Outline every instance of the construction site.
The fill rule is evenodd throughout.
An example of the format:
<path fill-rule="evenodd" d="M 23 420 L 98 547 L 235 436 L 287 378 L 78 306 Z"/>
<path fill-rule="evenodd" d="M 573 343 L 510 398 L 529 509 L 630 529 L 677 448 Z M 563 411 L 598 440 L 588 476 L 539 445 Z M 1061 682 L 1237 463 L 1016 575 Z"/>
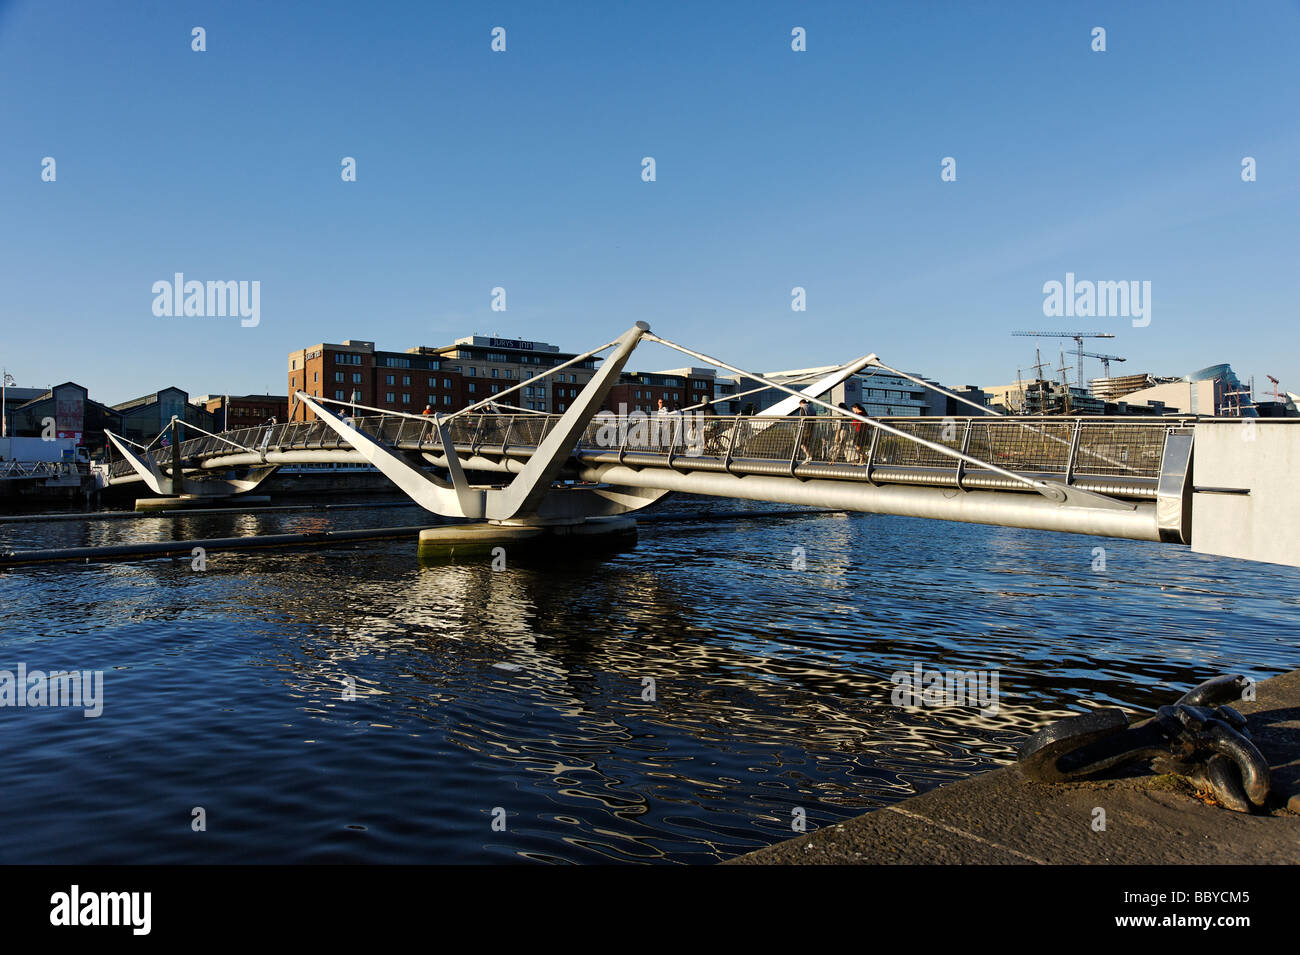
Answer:
<path fill-rule="evenodd" d="M 984 389 L 991 410 L 1014 415 L 1104 415 L 1108 416 L 1186 414 L 1225 417 L 1300 417 L 1300 395 L 1282 390 L 1278 377 L 1266 375 L 1273 389 L 1257 398 L 1253 378 L 1242 382 L 1228 363 L 1214 364 L 1183 375 L 1162 375 L 1146 372 L 1111 375 L 1111 363 L 1126 363 L 1127 357 L 1084 349 L 1085 339 L 1114 339 L 1114 333 L 1078 331 L 1015 331 L 1011 336 L 1073 340 L 1074 350 L 1058 349 L 1058 364 L 1043 359 L 1044 345 L 1036 343 L 1033 362 L 1027 366 L 1028 376 L 1019 369 L 1012 384 Z M 1085 358 L 1101 364 L 1102 377 L 1085 378 Z"/>

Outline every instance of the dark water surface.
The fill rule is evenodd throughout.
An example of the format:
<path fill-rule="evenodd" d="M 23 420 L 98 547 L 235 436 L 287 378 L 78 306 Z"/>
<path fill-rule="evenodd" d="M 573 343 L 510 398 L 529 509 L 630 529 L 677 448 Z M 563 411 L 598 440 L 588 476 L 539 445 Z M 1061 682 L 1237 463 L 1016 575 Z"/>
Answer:
<path fill-rule="evenodd" d="M 96 565 L 55 565 L 0 571 L 0 668 L 104 670 L 104 711 L 94 720 L 71 708 L 0 708 L 0 759 L 7 770 L 0 800 L 0 862 L 713 862 L 790 837 L 793 809 L 805 811 L 809 830 L 1010 761 L 1026 733 L 1089 700 L 1149 710 L 1203 679 L 1230 670 L 1261 678 L 1300 666 L 1300 571 L 1194 555 L 1184 548 L 869 515 L 822 516 L 644 524 L 636 548 L 598 557 L 567 554 L 442 566 L 420 566 L 414 540 L 250 554 L 209 554 L 206 572 L 179 558 Z M 0 547 L 32 548 L 421 523 L 415 507 L 376 510 L 0 525 Z M 1001 708 L 991 716 L 967 707 L 895 707 L 890 674 L 919 664 L 930 670 L 999 668 Z M 207 831 L 191 831 L 193 808 L 206 810 Z M 697 510 L 700 502 L 678 499 L 662 510 Z M 1094 572 L 1095 547 L 1105 547 L 1106 571 Z M 796 547 L 805 549 L 806 570 L 792 570 Z"/>

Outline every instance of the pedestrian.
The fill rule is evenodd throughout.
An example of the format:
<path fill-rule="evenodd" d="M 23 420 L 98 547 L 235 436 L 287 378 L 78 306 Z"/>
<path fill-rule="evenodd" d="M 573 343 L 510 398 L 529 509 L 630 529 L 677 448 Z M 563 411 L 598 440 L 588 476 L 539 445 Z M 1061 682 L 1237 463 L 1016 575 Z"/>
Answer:
<path fill-rule="evenodd" d="M 717 427 L 718 423 L 715 416 L 715 412 L 711 401 L 706 395 L 697 411 L 696 418 L 702 431 L 701 448 L 701 453 L 708 454 L 717 453 L 716 443 Z"/>
<path fill-rule="evenodd" d="M 671 409 L 665 398 L 660 397 L 657 401 L 654 424 L 650 444 L 655 447 L 667 442 L 671 448 Z"/>
<path fill-rule="evenodd" d="M 804 398 L 799 401 L 797 409 L 793 412 L 793 417 L 799 419 L 796 423 L 799 436 L 799 449 L 803 456 L 802 463 L 808 463 L 812 457 L 810 447 L 812 427 L 812 422 L 803 420 L 813 416 L 808 399 Z"/>
<path fill-rule="evenodd" d="M 851 464 L 865 464 L 867 442 L 869 438 L 869 427 L 860 420 L 854 420 L 852 424 L 852 437 L 849 447 L 851 458 L 847 458 Z M 855 402 L 852 406 L 851 411 L 858 415 L 865 415 L 865 410 L 861 404 Z"/>
<path fill-rule="evenodd" d="M 851 432 L 851 422 L 847 418 L 837 423 L 835 435 L 828 459 L 832 464 L 840 454 L 845 451 Z M 841 402 L 837 408 L 846 413 L 850 410 L 845 403 Z"/>

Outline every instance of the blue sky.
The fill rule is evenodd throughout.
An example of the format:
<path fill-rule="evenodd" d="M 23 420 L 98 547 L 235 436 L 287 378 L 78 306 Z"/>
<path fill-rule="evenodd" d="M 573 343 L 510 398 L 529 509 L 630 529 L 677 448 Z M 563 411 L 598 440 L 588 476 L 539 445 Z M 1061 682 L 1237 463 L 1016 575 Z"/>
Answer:
<path fill-rule="evenodd" d="M 764 370 L 825 364 L 875 351 L 887 362 L 956 384 L 1004 384 L 1032 363 L 1034 340 L 1010 338 L 1012 329 L 1102 330 L 1118 335 L 1095 349 L 1130 358 L 1112 370 L 1178 374 L 1223 360 L 1267 391 L 1266 372 L 1300 392 L 1295 330 L 1300 289 L 1300 4 L 1095 3 L 214 3 L 0 2 L 0 361 L 26 386 L 76 380 L 110 403 L 175 384 L 193 393 L 285 391 L 287 352 L 321 341 L 363 338 L 395 350 L 477 332 L 544 340 L 577 350 L 610 340 L 634 322 L 745 367 Z M 244 329 L 236 318 L 155 317 L 151 285 L 179 271 L 189 279 L 261 281 L 261 324 Z M 1082 279 L 1151 281 L 1151 321 L 1045 318 L 1042 285 L 1069 272 Z M 637 368 L 680 367 L 687 359 L 647 348 L 632 361 Z M 492 27 L 506 28 L 507 52 L 490 51 Z M 356 157 L 357 182 L 340 180 L 342 157 Z M 807 289 L 807 312 L 791 312 L 792 287 Z M 1242 157 L 1256 157 L 1258 181 L 1241 181 Z M 792 27 L 807 29 L 807 52 L 790 50 Z M 940 181 L 942 157 L 957 159 L 957 181 Z M 206 28 L 207 52 L 191 51 L 192 27 Z M 1107 52 L 1091 51 L 1092 27 L 1106 28 Z M 657 181 L 641 181 L 641 157 L 655 157 Z M 56 158 L 57 181 L 40 181 L 44 156 Z M 507 290 L 507 312 L 490 310 L 495 286 Z"/>

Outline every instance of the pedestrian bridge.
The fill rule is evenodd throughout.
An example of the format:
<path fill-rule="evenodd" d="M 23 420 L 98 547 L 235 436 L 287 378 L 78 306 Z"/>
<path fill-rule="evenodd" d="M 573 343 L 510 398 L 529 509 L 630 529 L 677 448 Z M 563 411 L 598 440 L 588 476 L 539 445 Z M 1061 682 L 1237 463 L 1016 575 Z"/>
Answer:
<path fill-rule="evenodd" d="M 1245 419 L 1045 417 L 872 418 L 840 411 L 822 400 L 825 378 L 800 391 L 768 382 L 791 395 L 787 407 L 804 395 L 830 413 L 813 416 L 614 415 L 601 406 L 635 344 L 645 336 L 732 371 L 740 370 L 658 338 L 639 325 L 605 348 L 616 348 L 565 414 L 498 413 L 472 408 L 445 418 L 386 412 L 353 416 L 350 407 L 301 393 L 297 397 L 318 420 L 188 437 L 158 448 L 142 448 L 110 434 L 118 453 L 102 473 L 106 484 L 142 483 L 157 494 L 224 496 L 251 490 L 281 465 L 341 462 L 372 464 L 430 512 L 506 525 L 571 524 L 635 512 L 671 491 L 1190 545 L 1203 552 L 1300 565 L 1295 530 L 1300 518 L 1290 478 L 1300 461 L 1300 422 Z M 872 355 L 844 369 L 880 363 Z"/>

